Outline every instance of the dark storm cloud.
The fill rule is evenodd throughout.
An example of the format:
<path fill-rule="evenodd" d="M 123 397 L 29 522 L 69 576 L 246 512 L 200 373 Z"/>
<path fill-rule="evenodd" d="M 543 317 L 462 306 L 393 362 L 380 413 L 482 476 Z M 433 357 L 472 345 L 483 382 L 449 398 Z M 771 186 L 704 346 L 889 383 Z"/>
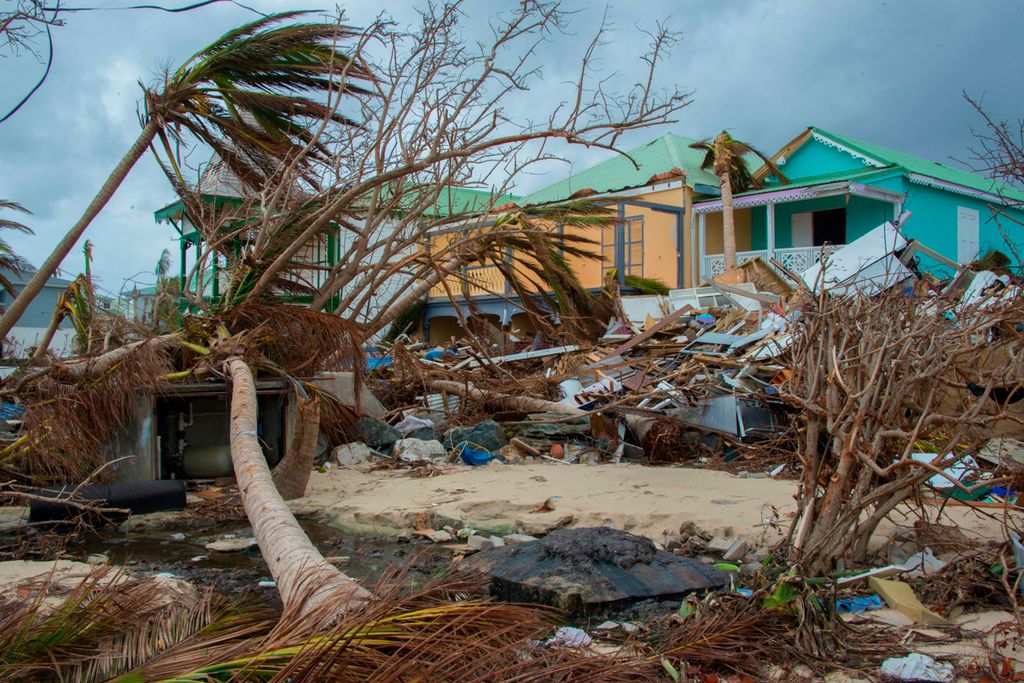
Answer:
<path fill-rule="evenodd" d="M 1024 5 L 1013 0 L 967 3 L 951 0 L 868 2 L 861 1 L 695 2 L 630 0 L 613 2 L 606 13 L 613 27 L 599 66 L 625 85 L 640 76 L 639 56 L 647 39 L 637 28 L 652 29 L 656 20 L 665 19 L 684 36 L 662 74 L 664 85 L 678 84 L 695 95 L 671 130 L 690 137 L 709 136 L 724 128 L 770 153 L 810 123 L 941 161 L 966 157 L 976 119 L 959 95 L 962 89 L 985 98 L 995 113 L 1013 118 L 1024 112 L 1019 72 L 1024 50 L 1018 34 L 1024 23 Z M 71 15 L 66 26 L 55 31 L 56 59 L 49 81 L 22 111 L 0 127 L 0 197 L 16 200 L 32 209 L 36 237 L 8 236 L 20 252 L 36 263 L 79 215 L 137 133 L 138 80 L 152 81 L 165 65 L 177 63 L 227 29 L 255 16 L 241 6 L 225 3 L 178 15 L 149 12 L 95 12 Z M 106 289 L 116 294 L 125 278 L 152 269 L 162 249 L 172 245 L 172 229 L 152 223 L 152 212 L 170 199 L 169 188 L 152 158 L 143 159 L 86 235 L 94 245 L 95 271 Z M 510 105 L 513 112 L 526 119 L 544 102 L 558 102 L 575 75 L 576 61 L 602 18 L 603 9 L 584 4 L 567 25 L 568 34 L 542 46 L 539 58 L 545 71 L 531 92 Z M 13 102 L 37 77 L 41 66 L 28 57 L 0 59 L 0 108 Z M 548 175 L 524 176 L 516 190 L 527 192 L 605 156 L 576 148 L 564 154 L 572 163 L 545 166 Z M 509 4 L 478 1 L 468 4 L 465 34 L 486 40 L 488 19 Z M 345 5 L 353 24 L 369 22 L 381 5 L 367 2 Z M 316 2 L 249 2 L 260 11 L 310 7 Z M 393 3 L 389 10 L 401 21 L 413 21 L 413 2 Z M 83 258 L 77 249 L 64 265 L 71 274 L 81 270 Z M 663 131 L 647 131 L 628 139 L 638 145 Z"/>

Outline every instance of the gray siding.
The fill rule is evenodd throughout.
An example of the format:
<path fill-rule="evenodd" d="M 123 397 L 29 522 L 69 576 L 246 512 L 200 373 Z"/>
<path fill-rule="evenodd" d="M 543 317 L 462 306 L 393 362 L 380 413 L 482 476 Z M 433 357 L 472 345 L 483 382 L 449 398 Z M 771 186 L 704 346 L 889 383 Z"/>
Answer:
<path fill-rule="evenodd" d="M 57 304 L 58 297 L 63 288 L 54 286 L 46 286 L 30 304 L 18 322 L 18 327 L 46 328 L 49 324 Z M 5 291 L 0 290 L 0 304 L 6 307 L 10 300 L 9 294 Z M 60 329 L 67 329 L 71 327 L 71 323 L 66 319 L 60 323 Z M 17 287 L 18 292 L 23 288 Z"/>

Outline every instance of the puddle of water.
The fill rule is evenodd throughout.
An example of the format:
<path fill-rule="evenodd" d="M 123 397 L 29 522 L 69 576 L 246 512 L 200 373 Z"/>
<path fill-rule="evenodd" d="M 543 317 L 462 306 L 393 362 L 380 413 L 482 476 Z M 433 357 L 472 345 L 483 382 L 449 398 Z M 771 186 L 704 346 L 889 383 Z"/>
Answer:
<path fill-rule="evenodd" d="M 219 552 L 206 550 L 205 544 L 228 536 L 251 539 L 251 529 L 247 524 L 219 523 L 199 527 L 133 531 L 111 530 L 85 536 L 67 545 L 66 554 L 69 558 L 83 561 L 93 554 L 105 554 L 112 565 L 124 565 L 148 572 L 166 572 L 200 585 L 212 585 L 223 590 L 233 591 L 257 589 L 260 579 L 269 579 L 269 572 L 256 545 L 243 551 Z M 336 564 L 342 571 L 366 585 L 374 584 L 388 569 L 404 567 L 415 559 L 412 577 L 429 575 L 448 565 L 452 553 L 436 545 L 418 542 L 399 543 L 392 538 L 345 534 L 325 524 L 311 520 L 300 520 L 303 529 L 325 557 L 348 557 L 347 561 Z"/>

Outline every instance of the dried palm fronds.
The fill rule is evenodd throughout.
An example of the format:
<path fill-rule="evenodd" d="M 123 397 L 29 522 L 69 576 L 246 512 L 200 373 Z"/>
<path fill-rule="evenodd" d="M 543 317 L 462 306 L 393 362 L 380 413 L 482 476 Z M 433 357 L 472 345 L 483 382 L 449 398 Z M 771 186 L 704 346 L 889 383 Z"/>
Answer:
<path fill-rule="evenodd" d="M 171 371 L 170 357 L 164 349 L 154 345 L 144 344 L 134 348 L 109 369 L 78 384 L 67 384 L 47 376 L 27 385 L 21 397 L 27 404 L 23 436 L 0 453 L 0 462 L 13 465 L 29 479 L 64 482 L 76 482 L 84 479 L 104 462 L 104 451 L 112 434 L 124 426 L 134 407 L 139 391 L 151 390 L 163 384 L 162 377 Z"/>
<path fill-rule="evenodd" d="M 259 353 L 287 374 L 309 376 L 323 370 L 344 368 L 359 369 L 361 331 L 358 326 L 339 317 L 296 306 L 247 303 L 223 312 L 220 319 L 230 333 L 236 334 L 245 333 L 251 350 Z"/>
<path fill-rule="evenodd" d="M 129 671 L 142 663 L 160 659 L 161 653 L 201 641 L 205 657 L 217 651 L 216 642 L 227 639 L 236 639 L 267 630 L 273 622 L 268 611 L 245 607 L 212 593 L 198 594 L 187 584 L 162 582 L 158 579 L 135 579 L 107 569 L 97 569 L 54 606 L 50 603 L 50 580 L 44 581 L 35 598 L 24 602 L 8 599 L 0 605 L 0 679 L 12 681 L 33 681 L 50 679 L 73 681 L 100 681 Z"/>

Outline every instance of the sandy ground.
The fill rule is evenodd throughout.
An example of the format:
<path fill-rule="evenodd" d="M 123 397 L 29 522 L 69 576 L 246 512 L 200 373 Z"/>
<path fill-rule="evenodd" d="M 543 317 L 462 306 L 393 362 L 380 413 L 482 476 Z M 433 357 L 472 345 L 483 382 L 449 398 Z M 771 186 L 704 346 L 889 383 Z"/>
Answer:
<path fill-rule="evenodd" d="M 312 475 L 306 497 L 293 502 L 295 512 L 313 513 L 331 525 L 352 531 L 391 534 L 418 527 L 467 526 L 496 532 L 527 531 L 571 515 L 573 526 L 610 525 L 663 542 L 666 533 L 675 533 L 683 523 L 690 522 L 713 535 L 738 538 L 759 546 L 771 545 L 782 536 L 795 509 L 795 482 L 762 478 L 743 478 L 722 472 L 698 469 L 655 467 L 632 464 L 587 466 L 550 464 L 503 465 L 495 463 L 483 468 L 453 467 L 449 473 L 423 478 L 410 477 L 408 470 L 368 472 L 353 468 L 336 468 Z M 958 524 L 966 534 L 1000 539 L 998 525 L 962 508 L 946 508 L 942 522 Z M 531 512 L 548 498 L 554 498 L 554 511 L 539 513 Z M 912 525 L 913 519 L 899 520 L 895 521 Z M 880 536 L 892 529 L 882 528 Z"/>

